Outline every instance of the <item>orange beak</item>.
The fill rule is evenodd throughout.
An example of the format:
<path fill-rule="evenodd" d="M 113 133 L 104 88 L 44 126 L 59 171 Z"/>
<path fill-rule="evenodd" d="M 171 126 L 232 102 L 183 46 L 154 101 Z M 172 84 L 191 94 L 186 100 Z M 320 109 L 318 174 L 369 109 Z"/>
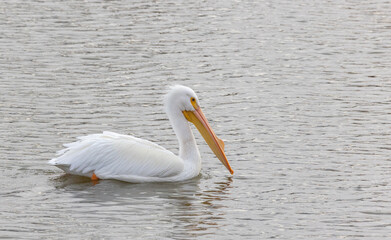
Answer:
<path fill-rule="evenodd" d="M 224 142 L 216 136 L 209 124 L 205 116 L 198 105 L 195 106 L 196 111 L 182 111 L 186 119 L 194 124 L 203 137 L 204 139 L 216 156 L 229 171 L 232 175 L 234 173 L 228 161 L 224 152 Z"/>

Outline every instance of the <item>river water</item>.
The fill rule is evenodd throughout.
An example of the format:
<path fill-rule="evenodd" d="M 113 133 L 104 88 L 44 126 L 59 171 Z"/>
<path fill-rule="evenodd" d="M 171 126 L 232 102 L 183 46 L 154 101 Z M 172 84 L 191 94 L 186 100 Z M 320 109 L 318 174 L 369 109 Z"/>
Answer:
<path fill-rule="evenodd" d="M 0 238 L 26 239 L 384 239 L 391 236 L 391 2 L 384 0 L 362 1 L 317 0 L 239 1 L 119 1 L 78 0 L 60 1 L 5 0 L 0 3 Z M 46 164 L 65 143 L 72 142 L 79 136 L 107 130 L 149 139 L 177 153 L 177 142 L 162 107 L 162 96 L 173 83 L 191 86 L 197 92 L 204 111 L 217 135 L 225 141 L 227 156 L 235 173 L 232 177 L 209 149 L 199 134 L 195 133 L 203 160 L 203 168 L 199 177 L 188 182 L 169 184 L 133 184 L 108 180 L 93 184 L 89 179 L 64 175 L 61 171 Z"/>

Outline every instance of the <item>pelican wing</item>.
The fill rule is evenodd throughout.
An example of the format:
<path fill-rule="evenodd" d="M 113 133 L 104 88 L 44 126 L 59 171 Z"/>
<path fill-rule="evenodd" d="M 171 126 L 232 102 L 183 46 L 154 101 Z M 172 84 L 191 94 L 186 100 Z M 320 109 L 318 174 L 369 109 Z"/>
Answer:
<path fill-rule="evenodd" d="M 90 177 L 94 173 L 100 178 L 117 178 L 114 176 L 122 176 L 119 178 L 130 177 L 152 177 L 161 178 L 173 176 L 179 174 L 183 169 L 184 165 L 182 160 L 171 152 L 160 146 L 149 141 L 134 137 L 110 132 L 103 132 L 103 134 L 95 134 L 82 137 L 78 137 L 79 141 L 64 145 L 66 148 L 57 153 L 58 157 L 49 161 L 49 163 L 58 167 L 69 173 Z"/>

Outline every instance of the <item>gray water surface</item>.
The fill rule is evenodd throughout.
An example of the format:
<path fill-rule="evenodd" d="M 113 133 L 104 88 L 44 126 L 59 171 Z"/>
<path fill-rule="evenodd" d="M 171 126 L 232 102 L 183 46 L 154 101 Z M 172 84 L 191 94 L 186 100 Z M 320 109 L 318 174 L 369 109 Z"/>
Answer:
<path fill-rule="evenodd" d="M 26 239 L 385 239 L 391 236 L 391 123 L 391 3 L 385 0 L 363 1 L 287 1 L 62 1 L 6 0 L 0 3 L 0 238 Z M 61 171 L 46 164 L 65 143 L 72 142 L 78 136 L 102 132 L 106 130 L 141 137 L 155 142 L 177 153 L 178 144 L 162 107 L 162 97 L 168 86 L 179 83 L 192 87 L 198 94 L 204 112 L 218 136 L 225 140 L 226 154 L 236 175 L 231 176 L 206 145 L 199 133 L 195 133 L 203 160 L 203 168 L 200 177 L 187 182 L 171 184 L 133 184 L 107 180 L 94 185 L 89 179 L 64 175 Z"/>

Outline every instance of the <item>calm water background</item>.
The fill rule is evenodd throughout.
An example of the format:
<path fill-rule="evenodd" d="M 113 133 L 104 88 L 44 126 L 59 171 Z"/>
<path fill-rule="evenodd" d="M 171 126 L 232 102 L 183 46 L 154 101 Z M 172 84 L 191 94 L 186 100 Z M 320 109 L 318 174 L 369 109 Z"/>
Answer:
<path fill-rule="evenodd" d="M 366 1 L 229 1 L 43 1 L 7 0 L 0 3 L 0 238 L 36 239 L 71 238 L 96 239 L 265 239 L 384 239 L 391 236 L 391 2 L 382 0 Z M 74 141 L 77 136 L 108 130 L 133 135 L 154 141 L 177 153 L 177 141 L 162 109 L 162 97 L 168 86 L 177 83 L 188 85 L 197 92 L 205 113 L 218 136 L 226 141 L 226 153 L 236 174 L 232 177 L 213 155 L 200 136 L 196 133 L 203 161 L 202 176 L 189 182 L 172 184 L 132 184 L 115 181 L 101 181 L 94 186 L 88 179 L 63 175 L 61 171 L 46 164 L 65 143 Z"/>

